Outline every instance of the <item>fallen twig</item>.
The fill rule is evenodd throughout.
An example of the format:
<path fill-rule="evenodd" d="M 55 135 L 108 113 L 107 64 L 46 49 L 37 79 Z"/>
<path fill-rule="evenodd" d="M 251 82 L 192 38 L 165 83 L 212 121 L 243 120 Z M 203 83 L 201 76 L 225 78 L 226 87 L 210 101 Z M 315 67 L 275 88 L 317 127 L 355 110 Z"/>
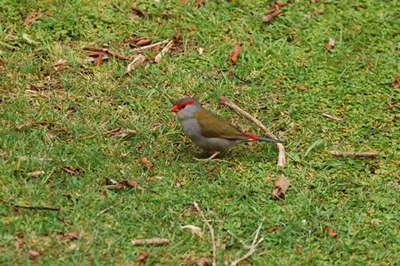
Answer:
<path fill-rule="evenodd" d="M 262 223 L 261 222 L 255 233 L 255 235 L 251 245 L 248 252 L 244 255 L 236 260 L 232 261 L 230 265 L 231 266 L 235 266 L 239 264 L 242 261 L 248 258 L 255 252 L 257 247 L 264 239 L 265 238 L 260 238 L 259 240 L 259 234 L 262 227 Z"/>
<path fill-rule="evenodd" d="M 132 245 L 136 246 L 141 245 L 162 245 L 169 244 L 170 242 L 170 240 L 161 238 L 152 238 L 150 239 L 132 239 L 131 241 Z"/>
<path fill-rule="evenodd" d="M 328 113 L 324 113 L 321 115 L 329 119 L 338 121 L 341 120 L 341 119 L 333 115 L 327 114 Z"/>
<path fill-rule="evenodd" d="M 141 52 L 145 50 L 150 49 L 159 45 L 162 45 L 170 42 L 171 41 L 167 39 L 167 40 L 162 41 L 155 43 L 144 46 L 138 48 L 132 49 L 133 54 L 134 53 Z"/>
<path fill-rule="evenodd" d="M 36 210 L 53 211 L 59 211 L 62 209 L 54 207 L 40 206 L 35 206 L 23 205 L 13 204 L 12 206 L 16 208 L 20 208 L 27 209 Z"/>
<path fill-rule="evenodd" d="M 162 49 L 160 53 L 158 53 L 154 59 L 155 64 L 156 63 L 160 63 L 161 60 L 164 55 L 170 50 L 174 43 L 174 41 L 172 40 L 168 42 L 166 46 Z"/>
<path fill-rule="evenodd" d="M 114 57 L 118 58 L 122 60 L 129 60 L 129 58 L 117 52 L 111 50 L 107 48 L 88 47 L 84 47 L 83 50 L 92 52 L 103 53 L 107 54 Z"/>
<path fill-rule="evenodd" d="M 131 71 L 135 69 L 135 67 L 145 62 L 146 58 L 144 55 L 140 54 L 136 56 L 133 59 L 127 66 L 125 73 L 124 73 L 125 75 L 130 73 Z"/>
<path fill-rule="evenodd" d="M 262 124 L 263 123 L 242 109 L 237 105 L 222 95 L 221 99 L 221 103 L 229 107 L 237 113 L 241 115 L 247 119 L 252 122 L 258 127 L 265 132 L 268 137 L 276 139 L 276 137 Z M 278 153 L 279 151 L 278 158 L 278 164 L 277 162 L 278 167 L 282 168 L 283 169 L 285 165 L 286 161 L 285 149 L 282 143 L 277 143 Z"/>
<path fill-rule="evenodd" d="M 265 132 L 265 133 L 268 137 L 276 139 L 276 138 L 263 124 L 263 123 L 242 109 L 237 105 L 224 96 L 223 95 L 220 99 L 221 103 L 229 107 L 237 113 L 252 122 L 259 128 Z M 277 166 L 282 170 L 283 170 L 286 163 L 286 158 L 284 145 L 281 143 L 277 143 L 278 153 Z M 272 197 L 276 199 L 274 195 L 274 191 L 272 191 Z M 288 189 L 287 188 L 285 189 L 284 189 L 279 190 L 284 192 Z M 284 198 L 282 194 L 280 198 Z M 280 184 L 277 182 L 275 182 L 275 184 Z M 273 189 L 276 189 L 275 185 Z M 279 180 L 280 176 L 278 179 Z"/>
<path fill-rule="evenodd" d="M 376 151 L 358 152 L 345 152 L 333 150 L 329 152 L 331 154 L 338 157 L 353 157 L 370 158 L 374 158 L 378 156 L 380 154 Z"/>
<path fill-rule="evenodd" d="M 203 212 L 200 208 L 196 202 L 193 203 L 193 204 L 195 208 L 200 214 L 203 220 L 203 221 L 207 226 L 210 232 L 211 237 L 212 251 L 212 266 L 216 266 L 217 265 L 216 260 L 216 243 L 215 238 L 214 231 L 212 226 L 206 218 Z"/>

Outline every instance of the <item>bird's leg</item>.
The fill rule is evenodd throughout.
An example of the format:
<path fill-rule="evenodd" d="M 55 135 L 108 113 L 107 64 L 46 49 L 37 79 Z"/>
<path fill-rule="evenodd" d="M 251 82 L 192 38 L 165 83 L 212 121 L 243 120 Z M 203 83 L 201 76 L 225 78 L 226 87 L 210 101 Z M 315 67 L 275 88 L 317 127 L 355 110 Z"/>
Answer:
<path fill-rule="evenodd" d="M 196 160 L 201 161 L 207 162 L 208 161 L 215 159 L 215 157 L 217 157 L 220 153 L 218 150 L 216 153 L 215 151 L 212 155 L 205 159 L 201 159 L 195 158 Z"/>

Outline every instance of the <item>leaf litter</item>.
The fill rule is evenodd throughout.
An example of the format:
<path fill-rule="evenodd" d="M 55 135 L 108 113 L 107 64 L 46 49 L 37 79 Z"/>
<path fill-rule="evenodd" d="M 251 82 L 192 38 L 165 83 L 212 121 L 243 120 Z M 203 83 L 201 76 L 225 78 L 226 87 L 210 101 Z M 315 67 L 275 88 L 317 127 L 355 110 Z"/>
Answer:
<path fill-rule="evenodd" d="M 335 45 L 336 41 L 333 37 L 329 37 L 328 41 L 324 46 L 325 49 L 329 51 L 333 49 Z"/>
<path fill-rule="evenodd" d="M 144 250 L 140 251 L 137 257 L 136 256 L 135 262 L 141 264 L 145 264 L 148 257 L 149 257 L 150 253 L 148 251 Z"/>
<path fill-rule="evenodd" d="M 266 12 L 262 17 L 262 21 L 266 23 L 271 22 L 275 17 L 279 16 L 282 12 L 280 8 L 288 4 L 280 1 L 277 1 L 273 3 L 272 2 L 271 9 Z"/>
<path fill-rule="evenodd" d="M 31 10 L 31 14 L 30 12 L 23 20 L 23 23 L 25 27 L 29 26 L 33 23 L 39 18 L 41 17 L 41 15 L 38 11 L 34 10 L 32 12 Z"/>
<path fill-rule="evenodd" d="M 229 55 L 229 59 L 230 63 L 234 65 L 237 61 L 240 53 L 241 47 L 241 43 L 239 42 L 237 42 L 231 51 Z"/>
<path fill-rule="evenodd" d="M 106 178 L 105 183 L 105 188 L 111 190 L 121 190 L 127 188 L 138 189 L 142 189 L 137 181 L 133 179 L 121 180 L 119 180 L 117 181 L 111 178 Z"/>
<path fill-rule="evenodd" d="M 181 226 L 182 229 L 189 229 L 193 235 L 195 235 L 201 238 L 203 238 L 203 233 L 201 229 L 197 226 L 189 224 L 190 225 Z"/>
<path fill-rule="evenodd" d="M 141 156 L 140 159 L 141 164 L 147 168 L 148 169 L 152 169 L 154 166 L 154 164 L 145 157 L 143 156 Z"/>

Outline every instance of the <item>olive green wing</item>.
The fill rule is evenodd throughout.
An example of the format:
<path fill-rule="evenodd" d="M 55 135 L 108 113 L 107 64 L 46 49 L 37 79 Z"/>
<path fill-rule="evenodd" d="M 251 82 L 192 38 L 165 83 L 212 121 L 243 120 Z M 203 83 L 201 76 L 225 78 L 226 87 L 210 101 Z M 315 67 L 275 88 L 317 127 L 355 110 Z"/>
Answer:
<path fill-rule="evenodd" d="M 239 139 L 243 138 L 240 130 L 221 118 L 210 112 L 204 109 L 200 109 L 200 111 L 196 113 L 195 117 L 199 123 L 203 136 L 210 138 L 216 137 L 220 138 L 233 139 Z"/>

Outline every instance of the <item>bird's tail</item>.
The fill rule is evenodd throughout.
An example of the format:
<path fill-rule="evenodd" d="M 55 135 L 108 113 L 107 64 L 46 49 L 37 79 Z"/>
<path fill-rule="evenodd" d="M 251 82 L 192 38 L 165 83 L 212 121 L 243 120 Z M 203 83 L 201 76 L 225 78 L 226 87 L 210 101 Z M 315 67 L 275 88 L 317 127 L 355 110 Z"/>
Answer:
<path fill-rule="evenodd" d="M 243 132 L 242 135 L 247 138 L 248 141 L 265 141 L 275 143 L 282 143 L 282 141 L 266 136 L 258 136 L 254 134 L 246 132 Z"/>
<path fill-rule="evenodd" d="M 271 138 L 267 136 L 257 136 L 257 141 L 265 141 L 275 143 L 281 143 L 283 142 L 277 139 Z"/>

